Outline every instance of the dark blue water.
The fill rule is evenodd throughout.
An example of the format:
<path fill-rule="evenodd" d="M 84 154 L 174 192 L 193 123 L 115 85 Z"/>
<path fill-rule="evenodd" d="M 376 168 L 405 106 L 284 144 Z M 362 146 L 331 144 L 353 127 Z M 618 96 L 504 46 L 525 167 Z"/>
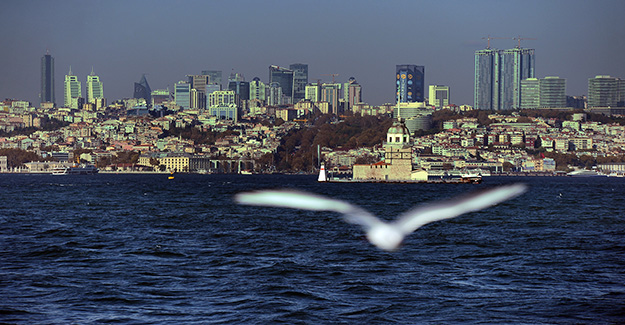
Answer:
<path fill-rule="evenodd" d="M 625 178 L 486 178 L 482 185 L 422 184 L 318 184 L 312 176 L 271 176 L 177 175 L 173 181 L 162 175 L 97 175 L 92 176 L 0 175 L 0 323 L 121 323 L 125 324 L 176 323 L 465 323 L 622 323 L 625 319 Z M 293 187 L 351 201 L 388 220 L 419 203 L 452 196 L 486 186 L 521 181 L 531 186 L 528 193 L 490 209 L 427 225 L 408 237 L 400 251 L 387 253 L 369 244 L 357 226 L 347 224 L 331 213 L 234 205 L 232 195 L 240 191 L 263 188 Z"/>

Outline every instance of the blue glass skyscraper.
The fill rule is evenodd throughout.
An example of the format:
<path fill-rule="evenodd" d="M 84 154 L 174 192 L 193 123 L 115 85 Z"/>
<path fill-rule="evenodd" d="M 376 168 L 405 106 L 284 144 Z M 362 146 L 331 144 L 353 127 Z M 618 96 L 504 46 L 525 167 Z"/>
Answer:
<path fill-rule="evenodd" d="M 396 65 L 396 82 L 397 96 L 400 102 L 425 102 L 424 94 L 425 90 L 424 83 L 424 66 L 410 65 Z"/>
<path fill-rule="evenodd" d="M 55 97 L 54 74 L 54 58 L 47 52 L 41 59 L 41 84 L 40 103 L 47 102 L 55 103 Z"/>

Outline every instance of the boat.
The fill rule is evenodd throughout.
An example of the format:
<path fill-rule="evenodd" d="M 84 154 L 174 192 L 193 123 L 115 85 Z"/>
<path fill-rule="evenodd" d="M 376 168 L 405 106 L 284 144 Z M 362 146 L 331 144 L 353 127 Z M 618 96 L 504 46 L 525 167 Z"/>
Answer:
<path fill-rule="evenodd" d="M 594 169 L 592 170 L 583 169 L 579 169 L 568 173 L 566 175 L 570 177 L 604 177 L 608 175 L 606 175 Z"/>
<path fill-rule="evenodd" d="M 89 164 L 79 164 L 81 165 L 76 165 L 61 167 L 57 167 L 52 170 L 52 175 L 92 175 L 98 173 L 100 170 L 93 165 Z"/>
<path fill-rule="evenodd" d="M 467 183 L 478 184 L 482 182 L 482 177 L 480 174 L 472 173 L 468 173 L 466 174 L 462 174 L 461 177 L 461 182 L 463 183 Z"/>

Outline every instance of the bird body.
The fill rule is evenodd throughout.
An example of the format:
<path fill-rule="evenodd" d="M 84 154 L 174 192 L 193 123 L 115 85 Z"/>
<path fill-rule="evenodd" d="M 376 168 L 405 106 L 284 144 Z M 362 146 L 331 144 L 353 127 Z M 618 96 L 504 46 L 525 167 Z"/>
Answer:
<path fill-rule="evenodd" d="M 368 240 L 373 244 L 382 249 L 388 251 L 396 250 L 406 236 L 426 224 L 437 221 L 456 217 L 465 213 L 481 210 L 517 196 L 525 192 L 527 188 L 524 184 L 512 184 L 498 187 L 416 208 L 405 213 L 395 221 L 388 223 L 377 218 L 365 210 L 347 202 L 309 193 L 292 190 L 264 190 L 252 192 L 246 192 L 235 195 L 235 201 L 239 204 L 293 208 L 317 211 L 331 211 L 341 213 L 347 222 L 362 226 L 366 232 Z"/>

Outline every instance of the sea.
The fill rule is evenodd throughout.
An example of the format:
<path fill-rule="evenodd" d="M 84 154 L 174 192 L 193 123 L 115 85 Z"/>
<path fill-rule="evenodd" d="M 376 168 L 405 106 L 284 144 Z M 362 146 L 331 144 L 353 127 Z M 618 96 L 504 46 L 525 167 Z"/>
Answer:
<path fill-rule="evenodd" d="M 437 324 L 493 323 L 500 324 L 625 324 L 625 178 L 589 177 L 485 177 L 482 184 L 429 184 L 317 183 L 315 175 L 211 175 L 177 174 L 170 180 L 167 174 L 108 174 L 65 176 L 21 174 L 0 174 L 0 323 L 9 324 Z M 347 223 L 337 213 L 236 205 L 232 197 L 239 192 L 263 189 L 291 188 L 315 193 L 354 203 L 386 220 L 392 220 L 411 207 L 490 187 L 510 183 L 526 183 L 530 189 L 520 196 L 490 208 L 426 225 L 407 237 L 399 251 L 385 252 L 368 243 L 361 228 Z"/>

